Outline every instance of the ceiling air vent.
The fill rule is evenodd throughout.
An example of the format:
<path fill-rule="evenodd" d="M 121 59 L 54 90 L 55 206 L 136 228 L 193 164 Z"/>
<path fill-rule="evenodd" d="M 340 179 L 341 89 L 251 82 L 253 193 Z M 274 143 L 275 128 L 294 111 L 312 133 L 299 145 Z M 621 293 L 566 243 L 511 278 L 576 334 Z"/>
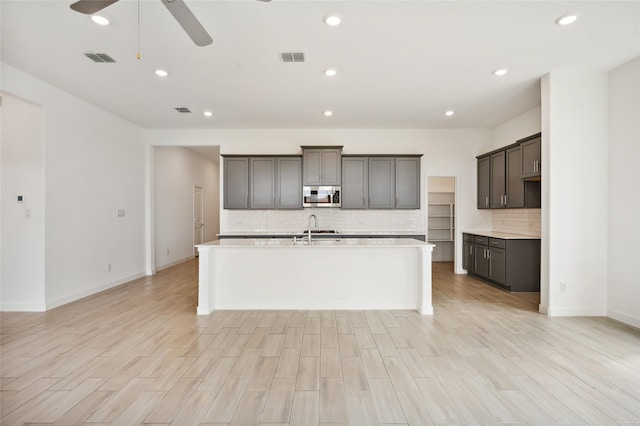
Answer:
<path fill-rule="evenodd" d="M 281 52 L 280 55 L 282 62 L 289 63 L 300 63 L 305 62 L 305 56 L 303 52 Z"/>
<path fill-rule="evenodd" d="M 191 113 L 191 110 L 189 108 L 185 107 L 176 107 L 175 110 L 176 110 L 180 113 Z"/>
<path fill-rule="evenodd" d="M 97 63 L 112 63 L 116 62 L 115 60 L 105 53 L 85 53 L 85 56 Z"/>

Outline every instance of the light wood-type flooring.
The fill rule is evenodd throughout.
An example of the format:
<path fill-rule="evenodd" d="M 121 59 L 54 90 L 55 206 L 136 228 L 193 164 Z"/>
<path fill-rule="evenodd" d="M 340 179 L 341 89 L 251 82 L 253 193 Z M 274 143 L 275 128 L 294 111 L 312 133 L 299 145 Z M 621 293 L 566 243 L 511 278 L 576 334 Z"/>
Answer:
<path fill-rule="evenodd" d="M 467 276 L 453 275 L 451 264 L 434 264 L 434 316 L 422 316 L 413 311 L 225 311 L 197 317 L 197 259 L 45 313 L 1 313 L 1 424 L 110 425 L 310 425 L 553 424 L 584 424 L 603 425 L 640 423 L 640 332 L 605 318 L 550 318 L 537 313 L 538 294 L 509 294 Z"/>

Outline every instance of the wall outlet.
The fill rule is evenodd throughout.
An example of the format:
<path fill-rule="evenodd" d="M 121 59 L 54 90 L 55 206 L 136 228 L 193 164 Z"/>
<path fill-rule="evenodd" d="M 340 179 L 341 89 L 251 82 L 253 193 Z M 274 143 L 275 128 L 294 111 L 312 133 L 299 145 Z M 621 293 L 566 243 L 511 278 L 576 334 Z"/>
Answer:
<path fill-rule="evenodd" d="M 560 283 L 560 292 L 562 293 L 566 293 L 567 289 L 567 283 L 562 281 Z"/>
<path fill-rule="evenodd" d="M 111 266 L 110 262 L 107 266 L 107 271 L 110 272 L 112 268 L 112 264 Z"/>

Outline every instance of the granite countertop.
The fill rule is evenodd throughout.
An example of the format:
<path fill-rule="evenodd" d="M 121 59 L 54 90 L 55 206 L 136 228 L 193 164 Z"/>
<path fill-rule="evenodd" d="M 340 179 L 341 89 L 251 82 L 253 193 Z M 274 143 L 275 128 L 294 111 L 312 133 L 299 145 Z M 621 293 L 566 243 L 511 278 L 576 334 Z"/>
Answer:
<path fill-rule="evenodd" d="M 196 247 L 281 247 L 374 247 L 411 247 L 434 246 L 432 244 L 409 238 L 400 238 L 370 239 L 356 238 L 314 239 L 310 246 L 307 240 L 301 238 L 294 242 L 293 237 L 289 239 L 279 238 L 263 238 L 223 239 L 205 243 Z"/>
<path fill-rule="evenodd" d="M 500 232 L 490 231 L 463 231 L 463 233 L 471 234 L 493 238 L 506 239 L 524 239 L 539 240 L 542 238 L 538 236 L 533 236 L 518 234 Z"/>

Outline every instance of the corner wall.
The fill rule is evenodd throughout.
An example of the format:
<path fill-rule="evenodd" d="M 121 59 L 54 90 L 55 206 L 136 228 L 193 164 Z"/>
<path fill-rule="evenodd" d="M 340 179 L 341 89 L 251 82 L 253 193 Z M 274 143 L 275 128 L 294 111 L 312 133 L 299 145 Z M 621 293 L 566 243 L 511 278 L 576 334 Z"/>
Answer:
<path fill-rule="evenodd" d="M 144 244 L 145 214 L 144 170 L 145 158 L 142 129 L 89 103 L 3 63 L 1 63 L 3 91 L 42 106 L 44 162 L 36 171 L 44 175 L 44 228 L 38 231 L 38 238 L 44 241 L 45 267 L 35 266 L 44 277 L 46 310 L 123 283 L 144 275 Z M 30 256 L 19 260 L 15 267 L 24 272 L 34 267 Z M 15 289 L 23 285 L 19 280 L 3 281 L 3 288 Z M 118 210 L 124 210 L 124 216 L 118 217 Z M 8 254 L 2 251 L 3 262 Z"/>
<path fill-rule="evenodd" d="M 609 129 L 608 186 L 609 198 L 608 202 L 609 214 L 608 228 L 607 313 L 610 317 L 640 328 L 640 183 L 637 164 L 640 157 L 640 57 L 610 72 L 609 77 Z"/>
<path fill-rule="evenodd" d="M 542 82 L 542 241 L 541 312 L 551 315 L 584 316 L 605 316 L 607 311 L 607 230 L 609 206 L 607 177 L 608 101 L 607 74 L 602 72 L 578 72 L 558 71 L 546 75 Z"/>
<path fill-rule="evenodd" d="M 0 143 L 0 219 L 1 250 L 0 257 L 0 311 L 45 311 L 45 244 L 44 235 L 45 213 L 43 121 L 42 107 L 2 92 Z M 17 195 L 23 196 L 24 202 L 18 202 Z"/>

